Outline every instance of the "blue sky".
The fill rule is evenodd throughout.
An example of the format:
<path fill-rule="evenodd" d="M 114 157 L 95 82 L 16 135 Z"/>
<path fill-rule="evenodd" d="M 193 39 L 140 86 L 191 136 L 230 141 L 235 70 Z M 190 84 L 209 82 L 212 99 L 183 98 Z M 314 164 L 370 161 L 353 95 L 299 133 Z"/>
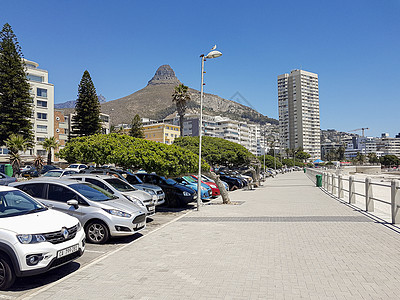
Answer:
<path fill-rule="evenodd" d="M 161 64 L 169 64 L 183 83 L 193 88 L 200 89 L 200 54 L 207 53 L 215 43 L 224 56 L 206 62 L 205 91 L 229 99 L 238 91 L 258 111 L 271 117 L 278 118 L 277 101 L 277 76 L 298 68 L 319 74 L 321 128 L 346 131 L 368 126 L 367 136 L 376 136 L 386 131 L 392 136 L 400 132 L 399 119 L 400 109 L 398 88 L 400 84 L 400 0 L 362 0 L 246 1 L 239 2 L 227 1 L 140 1 L 126 0 L 104 1 L 46 1 L 42 0 L 30 1 L 3 1 L 0 12 L 0 26 L 8 22 L 12 27 L 20 43 L 25 58 L 38 62 L 40 67 L 49 71 L 49 81 L 55 85 L 55 103 L 76 99 L 78 85 L 84 71 L 89 70 L 98 93 L 105 96 L 108 101 L 128 95 L 144 87 Z"/>

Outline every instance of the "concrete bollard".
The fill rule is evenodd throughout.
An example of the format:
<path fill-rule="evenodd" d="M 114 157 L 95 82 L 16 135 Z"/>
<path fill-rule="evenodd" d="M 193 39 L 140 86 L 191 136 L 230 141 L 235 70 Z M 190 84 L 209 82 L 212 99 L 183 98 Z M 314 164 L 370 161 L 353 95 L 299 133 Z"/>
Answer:
<path fill-rule="evenodd" d="M 342 175 L 338 175 L 338 198 L 341 199 L 343 198 L 343 180 Z"/>
<path fill-rule="evenodd" d="M 399 181 L 397 180 L 392 180 L 391 183 L 391 210 L 392 220 L 392 224 L 396 224 L 400 223 L 400 209 L 399 211 L 400 205 L 400 200 Z"/>
<path fill-rule="evenodd" d="M 333 173 L 332 176 L 332 193 L 334 196 L 337 192 L 336 179 L 336 177 Z"/>
<path fill-rule="evenodd" d="M 371 199 L 373 196 L 372 190 L 371 179 L 372 178 L 368 177 L 365 180 L 365 195 L 366 207 L 366 211 L 374 212 L 374 203 L 373 199 Z"/>
<path fill-rule="evenodd" d="M 350 176 L 349 179 L 349 204 L 354 204 L 355 202 L 355 196 L 354 192 L 355 192 L 354 180 L 354 176 Z"/>

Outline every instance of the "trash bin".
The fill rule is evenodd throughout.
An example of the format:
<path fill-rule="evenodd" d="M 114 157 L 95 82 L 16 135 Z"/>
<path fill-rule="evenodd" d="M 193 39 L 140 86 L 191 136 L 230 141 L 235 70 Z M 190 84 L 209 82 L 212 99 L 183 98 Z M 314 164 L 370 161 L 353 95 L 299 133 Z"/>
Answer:
<path fill-rule="evenodd" d="M 11 164 L 5 164 L 4 167 L 4 173 L 7 175 L 12 177 L 13 175 L 13 170 Z"/>
<path fill-rule="evenodd" d="M 306 168 L 303 168 L 304 173 L 306 173 Z"/>
<path fill-rule="evenodd" d="M 322 187 L 322 176 L 321 174 L 317 174 L 316 177 L 316 186 L 318 187 Z"/>

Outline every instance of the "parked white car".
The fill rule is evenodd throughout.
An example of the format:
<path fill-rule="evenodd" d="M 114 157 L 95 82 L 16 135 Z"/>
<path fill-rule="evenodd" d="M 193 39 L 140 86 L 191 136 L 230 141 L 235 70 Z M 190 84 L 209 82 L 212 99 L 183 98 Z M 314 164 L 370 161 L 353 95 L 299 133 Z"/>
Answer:
<path fill-rule="evenodd" d="M 119 197 L 124 197 L 143 208 L 148 216 L 155 214 L 155 204 L 157 200 L 157 195 L 151 195 L 145 191 L 139 190 L 131 185 L 126 181 L 112 175 L 92 174 L 77 174 L 75 175 L 68 176 L 64 178 L 74 180 L 78 180 L 91 183 L 109 192 L 110 193 Z"/>
<path fill-rule="evenodd" d="M 111 237 L 132 235 L 146 227 L 146 216 L 145 211 L 135 204 L 124 197 L 115 196 L 100 188 L 91 184 L 68 179 L 69 175 L 61 178 L 40 178 L 16 183 L 12 183 L 12 185 L 24 191 L 46 205 L 62 212 L 72 215 L 79 219 L 86 232 L 86 239 L 90 242 L 100 244 L 104 243 Z"/>
<path fill-rule="evenodd" d="M 84 169 L 88 168 L 88 166 L 84 164 L 72 164 L 70 165 L 66 168 L 65 169 L 66 171 L 71 170 L 79 172 L 80 171 Z"/>
<path fill-rule="evenodd" d="M 24 192 L 12 187 L 6 187 L 0 186 L 0 290 L 8 289 L 13 283 L 16 277 L 28 276 L 42 273 L 71 261 L 82 255 L 85 248 L 85 235 L 80 222 L 74 217 L 68 215 L 48 208 Z"/>

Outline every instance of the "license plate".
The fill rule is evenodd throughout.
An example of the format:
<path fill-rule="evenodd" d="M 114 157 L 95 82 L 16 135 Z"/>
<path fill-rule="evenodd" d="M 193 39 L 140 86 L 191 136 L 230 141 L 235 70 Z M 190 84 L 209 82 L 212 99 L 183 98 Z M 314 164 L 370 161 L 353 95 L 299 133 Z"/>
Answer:
<path fill-rule="evenodd" d="M 77 244 L 75 245 L 74 245 L 70 247 L 64 249 L 57 252 L 57 258 L 60 258 L 66 256 L 79 250 L 79 245 Z"/>

